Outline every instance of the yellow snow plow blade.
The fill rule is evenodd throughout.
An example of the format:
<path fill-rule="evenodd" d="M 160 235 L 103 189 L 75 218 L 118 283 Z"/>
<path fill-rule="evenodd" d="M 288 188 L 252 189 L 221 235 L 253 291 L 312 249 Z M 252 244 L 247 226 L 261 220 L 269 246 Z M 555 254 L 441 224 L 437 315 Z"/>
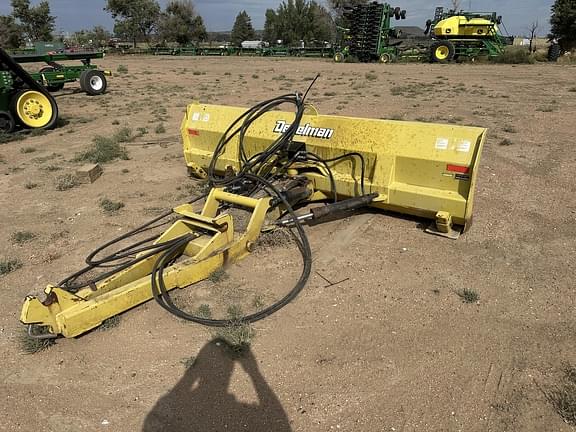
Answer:
<path fill-rule="evenodd" d="M 454 238 L 471 223 L 474 193 L 479 161 L 487 130 L 483 128 L 440 124 L 358 118 L 317 114 L 315 109 L 309 107 L 293 140 L 293 149 L 287 149 L 288 155 L 304 150 L 313 153 L 326 162 L 333 175 L 336 193 L 341 199 L 360 195 L 362 158 L 365 162 L 364 179 L 365 193 L 378 193 L 379 197 L 370 205 L 377 208 L 433 219 L 431 232 Z M 245 108 L 194 103 L 188 106 L 181 128 L 185 158 L 190 174 L 200 178 L 204 177 L 217 143 L 230 124 L 245 112 Z M 251 125 L 245 138 L 245 148 L 248 157 L 262 151 L 287 130 L 294 118 L 294 113 L 274 111 L 265 114 Z M 313 199 L 321 199 L 333 196 L 328 170 L 324 171 L 315 166 L 295 161 L 288 174 L 307 176 L 314 189 Z M 234 137 L 218 161 L 215 172 L 222 174 L 232 171 L 237 172 L 240 166 L 238 138 Z"/>

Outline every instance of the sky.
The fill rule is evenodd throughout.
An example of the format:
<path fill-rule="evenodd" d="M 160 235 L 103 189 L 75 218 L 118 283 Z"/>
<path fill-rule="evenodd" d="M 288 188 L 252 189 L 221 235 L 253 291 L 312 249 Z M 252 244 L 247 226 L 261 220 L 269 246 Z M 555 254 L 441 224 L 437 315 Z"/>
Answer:
<path fill-rule="evenodd" d="M 525 35 L 531 23 L 538 20 L 539 24 L 538 34 L 544 36 L 548 33 L 550 10 L 553 0 L 462 0 L 462 8 L 468 10 L 470 6 L 472 11 L 495 11 L 504 18 L 504 24 L 510 35 Z M 265 9 L 270 8 L 276 9 L 281 0 L 194 0 L 197 10 L 202 17 L 209 31 L 223 31 L 231 29 L 236 15 L 244 9 L 250 16 L 255 29 L 263 29 Z M 55 29 L 59 32 L 71 32 L 82 29 L 91 28 L 96 25 L 102 25 L 112 31 L 113 21 L 109 14 L 104 11 L 106 0 L 49 0 L 52 14 L 57 17 Z M 423 27 L 426 20 L 433 17 L 436 5 L 448 7 L 451 3 L 447 0 L 397 0 L 390 4 L 407 10 L 407 19 L 394 25 L 412 25 Z M 10 0 L 0 0 L 0 14 L 7 14 L 11 12 Z M 168 0 L 160 0 L 159 2 L 163 7 Z M 32 0 L 31 4 L 36 4 L 40 0 Z"/>

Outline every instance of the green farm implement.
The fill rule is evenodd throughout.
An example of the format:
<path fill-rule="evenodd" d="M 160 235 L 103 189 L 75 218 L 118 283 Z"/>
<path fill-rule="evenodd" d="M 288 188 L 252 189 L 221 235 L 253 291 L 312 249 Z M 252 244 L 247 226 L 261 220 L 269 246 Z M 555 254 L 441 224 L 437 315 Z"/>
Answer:
<path fill-rule="evenodd" d="M 95 51 L 88 51 L 86 52 L 50 52 L 39 54 L 28 53 L 26 54 L 16 54 L 12 56 L 15 62 L 20 63 L 43 63 L 47 64 L 35 73 L 30 73 L 30 76 L 45 87 L 52 92 L 61 90 L 66 83 L 79 81 L 81 89 L 89 95 L 99 95 L 105 92 L 107 88 L 107 81 L 106 76 L 110 76 L 112 72 L 101 70 L 90 62 L 94 59 L 100 59 L 104 57 L 104 53 Z M 66 65 L 59 63 L 63 61 L 75 61 L 81 61 L 81 65 Z"/>
<path fill-rule="evenodd" d="M 385 3 L 372 2 L 372 3 L 358 5 L 343 12 L 344 19 L 348 27 L 342 29 L 342 48 L 334 54 L 334 61 L 342 63 L 348 55 L 353 56 L 363 62 L 369 62 L 375 60 L 385 63 L 393 62 L 399 57 L 400 53 L 398 46 L 401 42 L 391 43 L 391 38 L 398 38 L 398 33 L 391 23 L 393 17 L 397 20 L 406 19 L 406 11 Z"/>
<path fill-rule="evenodd" d="M 385 63 L 400 61 L 416 61 L 425 60 L 442 63 L 460 59 L 474 59 L 481 56 L 492 58 L 502 54 L 506 45 L 510 43 L 510 39 L 501 35 L 499 28 L 503 18 L 495 13 L 455 11 L 444 12 L 442 7 L 437 8 L 434 19 L 427 21 L 424 35 L 410 41 L 402 41 L 400 32 L 392 26 L 392 18 L 401 19 L 406 18 L 406 12 L 398 7 L 393 7 L 386 3 L 370 2 L 345 10 L 343 15 L 347 28 L 339 28 L 342 36 L 341 47 L 334 55 L 335 62 L 344 61 L 347 56 L 353 56 L 363 62 L 378 61 Z"/>

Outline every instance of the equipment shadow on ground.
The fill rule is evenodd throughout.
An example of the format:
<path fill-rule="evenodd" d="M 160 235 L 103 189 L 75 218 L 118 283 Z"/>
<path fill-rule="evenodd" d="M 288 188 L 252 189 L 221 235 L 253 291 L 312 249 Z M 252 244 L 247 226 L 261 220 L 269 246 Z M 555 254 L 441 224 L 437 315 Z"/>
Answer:
<path fill-rule="evenodd" d="M 159 399 L 144 421 L 143 432 L 163 431 L 180 432 L 245 431 L 258 432 L 262 431 L 291 432 L 288 418 L 279 400 L 265 380 L 259 370 L 257 362 L 251 350 L 247 348 L 240 353 L 235 352 L 223 341 L 216 339 L 206 344 L 201 350 L 192 365 L 188 367 L 184 375 L 171 391 Z M 238 401 L 234 395 L 227 392 L 235 365 L 239 365 L 249 377 L 258 399 L 258 403 L 252 404 Z"/>

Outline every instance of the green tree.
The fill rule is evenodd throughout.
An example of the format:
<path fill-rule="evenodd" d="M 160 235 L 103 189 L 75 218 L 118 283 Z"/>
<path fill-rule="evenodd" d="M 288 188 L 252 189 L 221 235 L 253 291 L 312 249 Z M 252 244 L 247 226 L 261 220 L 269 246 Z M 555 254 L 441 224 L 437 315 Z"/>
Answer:
<path fill-rule="evenodd" d="M 112 37 L 112 33 L 99 24 L 92 29 L 89 33 L 94 44 L 98 47 L 102 47 L 107 46 L 108 42 Z"/>
<path fill-rule="evenodd" d="M 305 43 L 321 43 L 325 41 L 330 41 L 333 39 L 335 26 L 329 12 L 322 6 L 315 1 L 299 0 L 288 0 L 282 2 L 275 13 L 275 18 L 270 13 L 270 35 L 274 35 L 276 39 L 280 39 L 286 44 L 298 44 L 301 40 Z"/>
<path fill-rule="evenodd" d="M 551 26 L 551 37 L 560 40 L 562 44 L 568 47 L 576 45 L 576 0 L 556 0 L 552 7 Z"/>
<path fill-rule="evenodd" d="M 114 32 L 121 37 L 132 40 L 135 47 L 138 40 L 142 39 L 149 43 L 151 34 L 156 30 L 160 15 L 160 7 L 156 0 L 107 0 L 105 10 L 111 13 L 112 17 L 115 21 Z"/>
<path fill-rule="evenodd" d="M 255 37 L 255 32 L 251 22 L 251 18 L 249 16 L 246 11 L 242 11 L 237 15 L 231 34 L 231 41 L 233 45 L 238 46 L 244 41 L 249 40 L 253 40 Z"/>
<path fill-rule="evenodd" d="M 207 37 L 207 33 L 201 16 L 196 13 L 194 5 L 191 0 L 173 0 L 168 3 L 165 11 L 161 16 L 159 26 L 159 36 L 162 41 L 172 42 L 176 42 L 181 45 L 186 45 L 194 41 L 204 41 Z"/>
<path fill-rule="evenodd" d="M 50 7 L 47 0 L 43 0 L 35 6 L 30 6 L 30 0 L 12 0 L 11 3 L 13 10 L 12 16 L 18 20 L 25 37 L 32 41 L 51 41 L 53 38 L 52 33 L 54 30 L 55 17 L 50 15 Z"/>
<path fill-rule="evenodd" d="M 108 41 L 112 38 L 112 34 L 102 26 L 96 26 L 91 30 L 83 30 L 75 32 L 72 37 L 75 43 L 82 46 L 91 46 L 97 48 L 105 47 Z"/>
<path fill-rule="evenodd" d="M 12 16 L 0 16 L 0 46 L 7 48 L 19 48 L 22 38 L 22 31 L 19 25 L 17 24 Z"/>
<path fill-rule="evenodd" d="M 335 27 L 334 22 L 328 10 L 315 1 L 311 1 L 309 7 L 309 13 L 308 24 L 310 27 L 310 35 L 313 40 L 320 42 L 328 41 L 328 42 L 333 40 L 335 35 Z"/>
<path fill-rule="evenodd" d="M 274 43 L 278 39 L 277 30 L 277 26 L 278 28 L 277 22 L 278 18 L 275 11 L 272 9 L 267 9 L 265 15 L 265 21 L 262 39 L 270 43 Z"/>

